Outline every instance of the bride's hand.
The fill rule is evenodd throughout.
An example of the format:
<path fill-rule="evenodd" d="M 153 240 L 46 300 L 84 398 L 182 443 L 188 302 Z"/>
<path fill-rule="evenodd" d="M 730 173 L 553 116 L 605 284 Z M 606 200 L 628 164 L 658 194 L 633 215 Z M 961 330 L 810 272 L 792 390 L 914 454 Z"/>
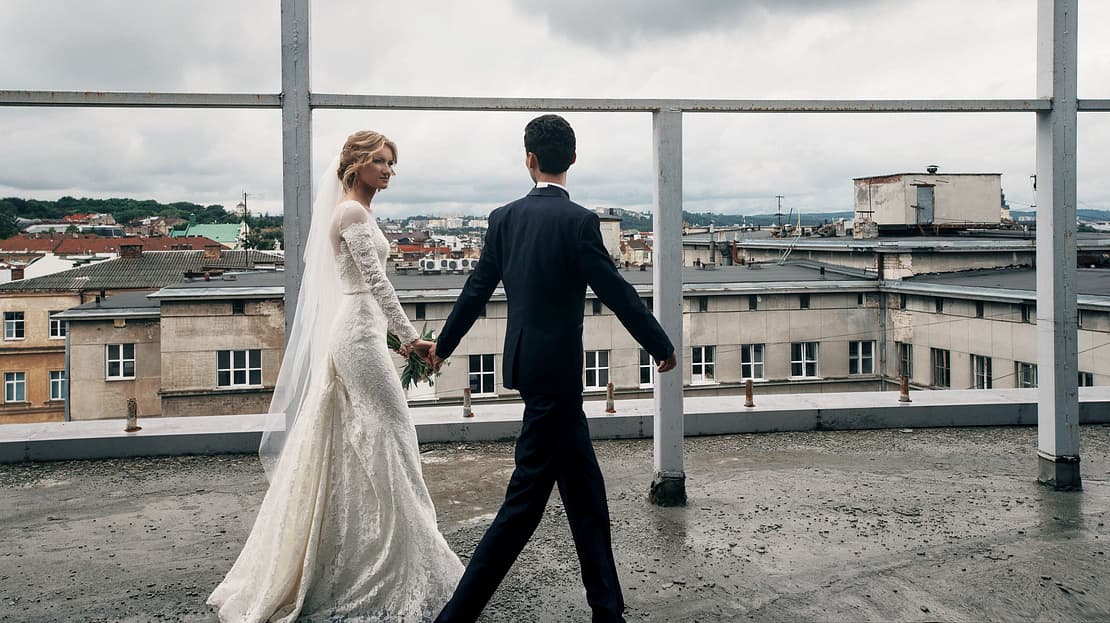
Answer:
<path fill-rule="evenodd" d="M 434 346 L 434 342 L 421 339 L 417 339 L 408 345 L 409 352 L 415 351 L 418 356 L 430 365 L 431 365 L 430 352 Z"/>

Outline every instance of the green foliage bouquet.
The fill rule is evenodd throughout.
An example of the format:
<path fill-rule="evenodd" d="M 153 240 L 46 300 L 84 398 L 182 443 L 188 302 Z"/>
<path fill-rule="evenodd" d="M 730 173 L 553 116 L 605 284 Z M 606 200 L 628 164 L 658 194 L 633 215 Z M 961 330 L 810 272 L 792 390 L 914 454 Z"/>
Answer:
<path fill-rule="evenodd" d="M 407 390 L 421 382 L 426 382 L 430 386 L 434 386 L 434 377 L 440 374 L 413 349 L 409 354 L 400 375 L 400 379 L 404 389 Z M 396 351 L 400 349 L 401 345 L 399 338 L 392 332 L 387 332 L 387 345 L 391 350 Z M 425 323 L 419 339 L 434 342 L 435 338 L 434 331 L 428 328 Z"/>

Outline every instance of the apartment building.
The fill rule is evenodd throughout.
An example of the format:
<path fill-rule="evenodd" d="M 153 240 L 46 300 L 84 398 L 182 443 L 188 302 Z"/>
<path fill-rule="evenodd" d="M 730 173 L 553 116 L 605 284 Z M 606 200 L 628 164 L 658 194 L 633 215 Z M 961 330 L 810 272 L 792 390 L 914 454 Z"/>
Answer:
<path fill-rule="evenodd" d="M 66 341 L 68 330 L 65 321 L 56 316 L 64 310 L 127 292 L 151 292 L 190 276 L 201 278 L 235 270 L 258 268 L 275 268 L 283 263 L 282 257 L 257 251 L 224 251 L 216 244 L 202 251 L 144 251 L 140 245 L 122 245 L 119 258 L 31 279 L 25 279 L 0 284 L 0 312 L 3 316 L 5 331 L 0 347 L 0 371 L 5 381 L 5 390 L 0 408 L 0 423 L 64 420 L 66 413 Z"/>

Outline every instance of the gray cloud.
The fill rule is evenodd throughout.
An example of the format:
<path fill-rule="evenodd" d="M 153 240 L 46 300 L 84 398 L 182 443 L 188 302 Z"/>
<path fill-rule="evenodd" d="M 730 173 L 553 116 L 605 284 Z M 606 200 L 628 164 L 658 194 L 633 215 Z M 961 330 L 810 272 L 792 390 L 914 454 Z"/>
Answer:
<path fill-rule="evenodd" d="M 733 29 L 757 30 L 767 25 L 772 17 L 804 13 L 846 11 L 861 5 L 880 4 L 879 0 L 841 0 L 834 2 L 823 0 L 635 0 L 566 0 L 556 3 L 539 0 L 512 0 L 515 7 L 526 18 L 545 20 L 553 36 L 566 38 L 584 45 L 612 51 L 628 46 L 648 46 L 663 40 L 674 40 L 698 34 L 726 32 Z"/>

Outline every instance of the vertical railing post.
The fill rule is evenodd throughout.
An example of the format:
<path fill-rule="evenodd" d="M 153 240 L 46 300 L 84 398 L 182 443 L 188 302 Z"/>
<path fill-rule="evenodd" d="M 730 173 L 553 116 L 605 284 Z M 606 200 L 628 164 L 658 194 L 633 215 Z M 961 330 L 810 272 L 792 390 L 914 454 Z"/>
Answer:
<path fill-rule="evenodd" d="M 283 195 L 285 279 L 285 319 L 287 336 L 292 325 L 303 272 L 303 253 L 311 221 L 311 119 L 309 70 L 310 0 L 281 0 L 282 98 Z"/>
<path fill-rule="evenodd" d="M 1076 201 L 1077 91 L 1077 0 L 1038 0 L 1037 96 L 1052 98 L 1052 110 L 1036 113 L 1036 179 L 1037 226 L 1036 249 L 1037 297 L 1037 345 L 1039 369 L 1038 409 L 1038 447 L 1039 481 L 1056 489 L 1073 490 L 1081 488 L 1079 458 L 1077 329 Z"/>
<path fill-rule="evenodd" d="M 683 368 L 682 267 L 683 259 L 682 236 L 682 114 L 680 110 L 661 110 L 653 113 L 653 160 L 655 177 L 653 222 L 654 238 L 653 281 L 653 301 L 654 313 L 675 346 L 679 364 L 676 370 L 656 376 L 654 388 L 654 474 L 650 496 L 652 503 L 662 506 L 684 505 L 686 501 L 685 475 L 683 461 L 684 412 L 683 407 Z"/>

